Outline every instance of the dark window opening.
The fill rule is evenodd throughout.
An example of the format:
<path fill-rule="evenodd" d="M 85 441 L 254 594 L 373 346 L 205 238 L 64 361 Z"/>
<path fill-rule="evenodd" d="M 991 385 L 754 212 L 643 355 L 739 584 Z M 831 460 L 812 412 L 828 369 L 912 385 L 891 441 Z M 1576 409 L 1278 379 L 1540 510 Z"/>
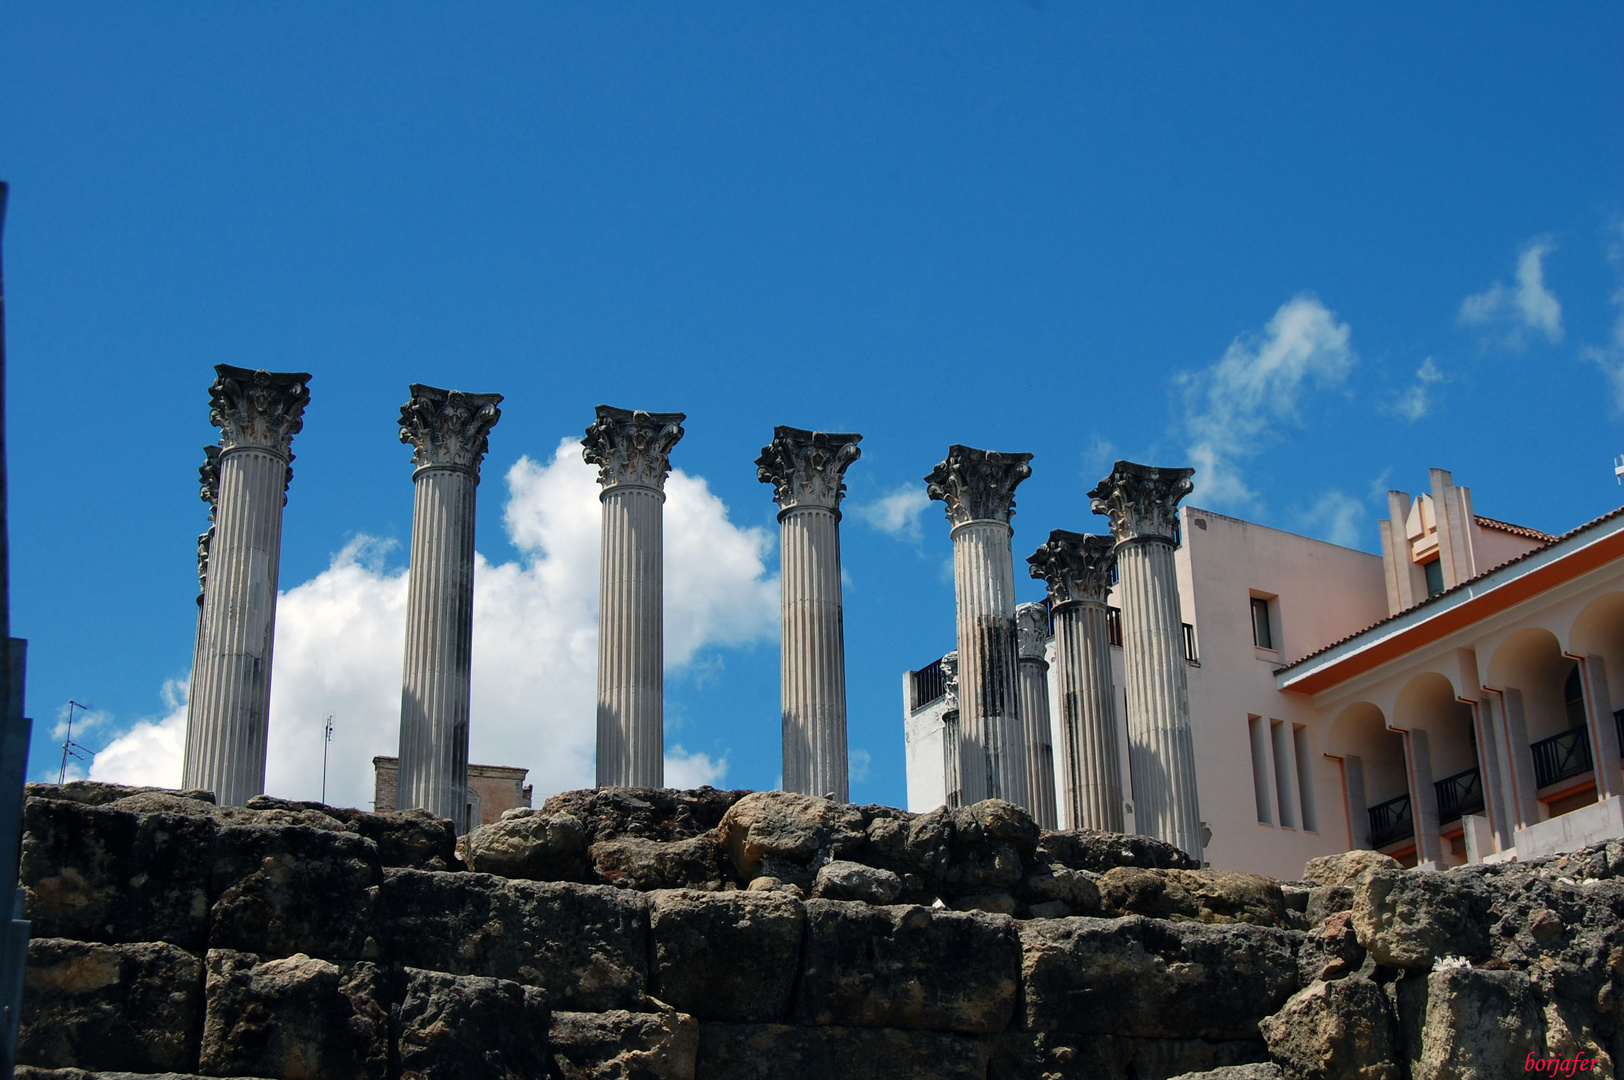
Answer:
<path fill-rule="evenodd" d="M 1445 586 L 1442 572 L 1441 559 L 1435 559 L 1423 565 L 1428 597 L 1436 596 L 1445 590 Z"/>
<path fill-rule="evenodd" d="M 1254 643 L 1256 647 L 1274 650 L 1270 621 L 1269 601 L 1262 598 L 1254 597 L 1250 600 Z"/>
<path fill-rule="evenodd" d="M 1565 710 L 1570 729 L 1586 726 L 1586 714 L 1581 676 L 1576 662 L 1565 683 L 1563 696 Z"/>

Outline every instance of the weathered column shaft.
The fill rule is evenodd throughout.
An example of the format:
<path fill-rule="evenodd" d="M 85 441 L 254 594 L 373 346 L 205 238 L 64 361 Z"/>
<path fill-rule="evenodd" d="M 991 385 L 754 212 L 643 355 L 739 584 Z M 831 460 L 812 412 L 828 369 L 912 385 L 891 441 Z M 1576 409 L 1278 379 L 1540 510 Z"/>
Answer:
<path fill-rule="evenodd" d="M 1051 711 L 1047 674 L 1049 667 L 1044 654 L 1049 628 L 1049 615 L 1045 604 L 1028 603 L 1017 606 L 1016 614 L 1019 660 L 1020 709 L 1025 735 L 1028 770 L 1029 811 L 1042 829 L 1053 829 L 1057 827 Z"/>
<path fill-rule="evenodd" d="M 183 787 L 212 789 L 222 805 L 241 805 L 264 790 L 275 619 L 283 508 L 291 473 L 291 438 L 301 428 L 308 374 L 274 374 L 218 365 L 212 396 L 211 421 L 222 428 L 213 528 L 206 552 L 206 578 L 189 693 Z"/>
<path fill-rule="evenodd" d="M 480 465 L 488 445 L 488 433 L 500 417 L 499 394 L 468 394 L 415 384 L 400 416 L 401 440 L 414 446 L 414 509 L 401 706 L 397 809 L 423 808 L 455 822 L 459 833 L 467 831 L 467 787 L 470 720 L 476 502 Z"/>
<path fill-rule="evenodd" d="M 1123 798 L 1120 779 L 1121 752 L 1119 748 L 1111 664 L 1107 608 L 1101 603 L 1077 603 L 1055 611 L 1056 677 L 1060 716 L 1062 767 L 1064 774 L 1065 813 L 1064 828 L 1120 832 L 1124 829 Z"/>
<path fill-rule="evenodd" d="M 1129 759 L 1137 831 L 1169 841 L 1200 861 L 1204 849 L 1173 543 L 1177 522 L 1176 503 L 1191 490 L 1190 469 L 1159 469 L 1118 461 L 1112 473 L 1091 492 L 1094 512 L 1109 515 L 1116 539 L 1117 597 L 1121 611 L 1129 739 Z"/>
<path fill-rule="evenodd" d="M 1059 719 L 1065 828 L 1122 831 L 1124 822 L 1115 690 L 1111 666 L 1108 599 L 1115 560 L 1115 542 L 1109 537 L 1056 530 L 1028 560 L 1032 576 L 1047 581 L 1054 626 L 1057 707 Z"/>
<path fill-rule="evenodd" d="M 584 460 L 599 466 L 602 512 L 597 723 L 597 786 L 663 787 L 663 525 L 664 483 L 669 470 L 669 451 L 683 435 L 681 413 L 649 413 L 600 405 L 583 441 Z"/>
<path fill-rule="evenodd" d="M 597 735 L 597 786 L 663 787 L 663 493 L 649 489 L 621 487 L 602 493 L 601 599 L 599 637 Z"/>
<path fill-rule="evenodd" d="M 859 456 L 860 435 L 823 433 L 779 426 L 756 462 L 760 481 L 773 484 L 781 528 L 781 700 L 783 787 L 788 791 L 817 796 L 830 795 L 842 803 L 849 800 L 846 700 L 839 531 L 844 469 Z"/>

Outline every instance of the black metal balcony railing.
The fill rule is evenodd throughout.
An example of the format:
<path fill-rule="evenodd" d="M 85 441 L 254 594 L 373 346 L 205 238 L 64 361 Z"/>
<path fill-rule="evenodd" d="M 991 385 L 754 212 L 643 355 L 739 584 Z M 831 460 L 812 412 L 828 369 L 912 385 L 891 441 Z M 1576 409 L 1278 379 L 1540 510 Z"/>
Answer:
<path fill-rule="evenodd" d="M 1370 843 L 1373 848 L 1379 849 L 1401 839 L 1413 838 L 1414 828 L 1411 802 L 1409 794 L 1405 794 L 1369 808 L 1368 813 L 1370 825 Z"/>
<path fill-rule="evenodd" d="M 1531 744 L 1530 748 L 1533 759 L 1537 786 L 1542 788 L 1564 779 L 1590 771 L 1593 766 L 1587 728 L 1580 726 Z"/>
<path fill-rule="evenodd" d="M 944 696 L 946 692 L 945 677 L 940 658 L 921 669 L 911 672 L 912 679 L 914 708 L 917 709 Z"/>
<path fill-rule="evenodd" d="M 1480 771 L 1474 767 L 1435 782 L 1439 825 L 1444 825 L 1458 820 L 1465 814 L 1482 812 L 1485 806 Z"/>
<path fill-rule="evenodd" d="M 1107 607 L 1107 624 L 1109 644 L 1116 647 L 1121 647 L 1123 643 L 1121 612 L 1119 608 L 1113 607 Z"/>

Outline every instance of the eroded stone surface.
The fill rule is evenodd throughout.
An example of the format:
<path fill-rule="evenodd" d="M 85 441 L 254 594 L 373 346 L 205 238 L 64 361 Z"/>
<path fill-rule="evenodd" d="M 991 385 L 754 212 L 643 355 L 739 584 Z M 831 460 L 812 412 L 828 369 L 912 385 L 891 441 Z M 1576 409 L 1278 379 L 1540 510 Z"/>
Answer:
<path fill-rule="evenodd" d="M 1295 1080 L 1402 1080 L 1391 1008 L 1382 988 L 1365 978 L 1355 976 L 1332 982 L 1316 982 L 1293 996 L 1279 1013 L 1262 1021 L 1261 1030 L 1272 1056 Z"/>
<path fill-rule="evenodd" d="M 501 979 L 453 975 L 406 967 L 403 973 L 403 998 L 394 1016 L 401 1080 L 463 1080 L 474 1077 L 493 1077 L 502 1080 L 528 1080 L 545 1076 L 547 1069 L 550 1015 L 546 991 Z"/>
<path fill-rule="evenodd" d="M 828 1026 L 804 1027 L 774 1024 L 752 1025 L 701 1024 L 697 1075 L 708 1080 L 895 1080 L 902 1077 L 928 1077 L 934 1080 L 985 1080 L 990 1047 L 985 1041 L 926 1031 Z"/>
<path fill-rule="evenodd" d="M 706 1021 L 759 1022 L 787 1019 L 790 995 L 799 969 L 806 918 L 804 906 L 789 896 L 771 891 L 738 891 L 723 893 L 664 891 L 651 894 L 650 921 L 654 953 L 649 993 L 680 1011 Z"/>
<path fill-rule="evenodd" d="M 216 835 L 211 881 L 210 945 L 282 957 L 302 953 L 331 960 L 380 959 L 373 920 L 382 871 L 376 844 L 353 832 L 318 829 L 303 824 L 279 826 L 257 825 L 220 827 Z"/>
<path fill-rule="evenodd" d="M 203 1021 L 203 980 L 201 960 L 179 947 L 161 942 L 126 944 L 93 944 L 57 938 L 37 938 L 29 942 L 18 1041 L 18 1060 L 40 1066 L 153 1071 L 191 1071 L 197 1064 L 196 1046 Z"/>
<path fill-rule="evenodd" d="M 1053 861 L 1067 867 L 1102 874 L 1116 867 L 1137 867 L 1151 869 L 1199 869 L 1198 863 L 1185 852 L 1173 845 L 1151 837 L 1087 830 L 1044 831 L 1041 836 L 1041 847 Z"/>
<path fill-rule="evenodd" d="M 1010 1032 L 993 1039 L 987 1080 L 1069 1080 L 1072 1076 L 1094 1080 L 1138 1080 L 1142 1077 L 1160 1077 L 1266 1059 L 1266 1050 L 1260 1040 L 1216 1041 L 1193 1039 L 1145 1039 L 1107 1035 L 1083 1035 L 1055 1032 Z"/>
<path fill-rule="evenodd" d="M 584 827 L 579 819 L 567 813 L 514 815 L 474 829 L 466 836 L 465 846 L 468 868 L 473 871 L 524 880 L 585 882 L 590 880 Z"/>
<path fill-rule="evenodd" d="M 693 1017 L 671 1010 L 637 1013 L 617 1010 L 604 1013 L 554 1013 L 551 1034 L 555 1060 L 564 1080 L 695 1080 L 701 1029 Z"/>
<path fill-rule="evenodd" d="M 902 879 L 894 872 L 844 860 L 837 860 L 826 864 L 818 870 L 813 887 L 813 896 L 822 899 L 857 901 L 884 906 L 894 902 L 902 891 Z"/>
<path fill-rule="evenodd" d="M 1477 878 L 1464 874 L 1429 872 L 1407 873 L 1378 870 L 1359 877 L 1352 917 L 1358 941 L 1378 964 L 1422 971 L 1430 969 L 1435 961 L 1448 957 L 1483 957 L 1489 953 L 1488 920 L 1490 897 Z"/>
<path fill-rule="evenodd" d="M 813 858 L 823 852 L 836 859 L 856 850 L 866 841 L 864 815 L 854 806 L 820 798 L 779 791 L 767 791 L 748 794 L 727 810 L 718 827 L 718 840 L 738 880 L 748 881 L 772 870 L 769 862 L 800 868 L 809 879 Z"/>
<path fill-rule="evenodd" d="M 1331 886 L 1354 887 L 1368 874 L 1376 871 L 1397 872 L 1402 870 L 1401 864 L 1391 857 L 1374 851 L 1360 849 L 1332 855 L 1318 857 L 1308 860 L 1304 867 L 1303 880 L 1313 886 Z"/>
<path fill-rule="evenodd" d="M 1155 918 L 1213 923 L 1238 922 L 1264 926 L 1288 927 L 1284 895 L 1275 880 L 1258 875 L 1209 870 L 1182 870 L 1117 867 L 1100 877 L 1098 884 L 1102 913 L 1109 915 L 1137 914 Z"/>
<path fill-rule="evenodd" d="M 674 888 L 721 889 L 723 877 L 718 846 L 714 832 L 677 840 L 659 841 L 641 837 L 624 837 L 599 841 L 590 847 L 590 860 L 598 880 L 606 884 L 643 891 Z"/>

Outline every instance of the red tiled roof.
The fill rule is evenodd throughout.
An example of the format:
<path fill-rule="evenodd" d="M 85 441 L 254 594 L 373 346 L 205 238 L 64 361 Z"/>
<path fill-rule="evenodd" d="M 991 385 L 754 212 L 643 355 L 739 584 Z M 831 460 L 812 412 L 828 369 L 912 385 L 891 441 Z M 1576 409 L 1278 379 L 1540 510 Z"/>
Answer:
<path fill-rule="evenodd" d="M 1489 575 L 1546 550 L 1553 544 L 1562 543 L 1624 514 L 1624 505 L 1556 537 L 1482 518 L 1477 519 L 1480 523 L 1489 522 L 1520 534 L 1546 538 L 1549 542 L 1481 573 L 1446 590 L 1342 638 L 1327 644 L 1289 664 L 1275 670 L 1277 676 L 1300 666 L 1319 656 L 1366 634 L 1386 624 L 1441 601 Z"/>
<path fill-rule="evenodd" d="M 1539 540 L 1547 543 L 1555 541 L 1557 537 L 1534 529 L 1505 522 L 1479 515 L 1474 515 L 1475 522 L 1481 527 L 1499 531 L 1525 538 Z"/>

